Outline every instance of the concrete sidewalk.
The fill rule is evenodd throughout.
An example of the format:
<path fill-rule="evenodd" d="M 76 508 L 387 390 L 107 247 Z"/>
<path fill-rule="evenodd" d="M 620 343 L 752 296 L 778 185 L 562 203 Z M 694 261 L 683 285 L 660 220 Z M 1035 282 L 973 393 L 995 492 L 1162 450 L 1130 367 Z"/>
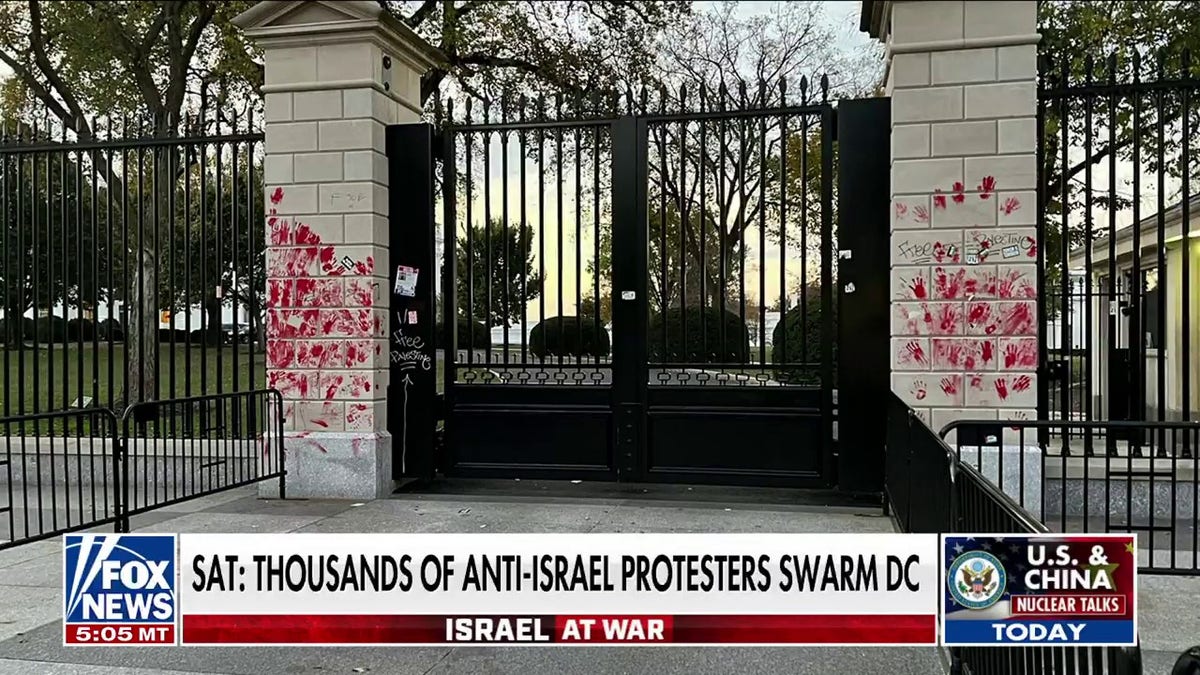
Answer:
<path fill-rule="evenodd" d="M 935 649 L 779 648 L 316 648 L 65 648 L 61 646 L 61 542 L 54 539 L 0 552 L 0 673 L 62 673 L 136 675 L 155 673 L 218 673 L 257 675 L 313 673 L 519 673 L 523 675 L 574 673 L 810 673 L 923 675 L 944 672 Z M 441 484 L 436 491 L 356 504 L 342 501 L 261 501 L 249 487 L 144 514 L 133 520 L 134 530 L 148 532 L 878 532 L 893 531 L 889 520 L 874 506 L 829 506 L 821 494 L 787 491 L 559 483 L 509 482 Z M 1200 617 L 1191 598 L 1200 597 L 1200 579 L 1144 578 L 1141 582 L 1142 628 L 1148 673 L 1166 673 L 1178 652 L 1200 640 Z"/>

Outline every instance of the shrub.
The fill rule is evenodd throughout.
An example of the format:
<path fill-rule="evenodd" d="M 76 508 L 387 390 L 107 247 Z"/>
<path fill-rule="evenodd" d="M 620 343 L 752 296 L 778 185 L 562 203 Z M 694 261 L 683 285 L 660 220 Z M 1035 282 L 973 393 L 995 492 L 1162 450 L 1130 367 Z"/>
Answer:
<path fill-rule="evenodd" d="M 110 339 L 115 342 L 125 340 L 125 334 L 121 324 L 118 319 L 104 319 L 98 325 L 99 337 L 106 340 Z"/>
<path fill-rule="evenodd" d="M 665 315 L 659 314 L 652 316 L 649 323 L 648 354 L 650 361 L 660 363 L 739 363 L 749 360 L 749 332 L 746 325 L 738 315 L 725 310 L 723 317 L 720 308 L 711 307 L 689 306 L 682 310 L 677 307 L 668 309 Z M 665 324 L 666 331 L 665 341 L 663 333 Z M 683 341 L 686 328 L 686 345 Z"/>
<path fill-rule="evenodd" d="M 40 342 L 48 342 L 61 343 L 66 341 L 67 333 L 67 321 L 61 317 L 55 316 L 46 316 L 37 319 L 37 340 Z"/>
<path fill-rule="evenodd" d="M 472 322 L 465 318 L 461 317 L 457 320 L 456 332 L 458 349 L 466 349 L 469 345 L 472 349 L 483 350 L 490 349 L 492 345 L 490 328 L 482 322 L 478 321 Z M 436 348 L 445 349 L 447 338 L 443 322 L 437 322 L 435 329 Z M 467 342 L 469 334 L 471 341 Z"/>
<path fill-rule="evenodd" d="M 558 316 L 549 318 L 535 326 L 530 333 L 530 351 L 537 357 L 558 356 L 589 356 L 602 357 L 610 354 L 611 346 L 609 335 L 602 325 L 597 327 L 595 317 Z"/>
<path fill-rule="evenodd" d="M 31 339 L 33 328 L 33 321 L 26 317 L 19 317 L 16 319 L 0 319 L 0 344 L 14 344 Z"/>
<path fill-rule="evenodd" d="M 88 341 L 92 340 L 95 335 L 95 324 L 90 319 L 82 318 L 74 318 L 67 321 L 67 340 L 72 341 L 84 340 Z"/>
<path fill-rule="evenodd" d="M 805 305 L 798 304 L 789 309 L 782 320 L 777 323 L 772 334 L 772 363 L 783 366 L 777 373 L 777 379 L 796 384 L 820 384 L 820 369 L 822 361 L 822 301 L 820 287 L 810 286 L 805 289 Z M 837 305 L 832 308 L 833 372 L 836 378 L 837 340 Z"/>

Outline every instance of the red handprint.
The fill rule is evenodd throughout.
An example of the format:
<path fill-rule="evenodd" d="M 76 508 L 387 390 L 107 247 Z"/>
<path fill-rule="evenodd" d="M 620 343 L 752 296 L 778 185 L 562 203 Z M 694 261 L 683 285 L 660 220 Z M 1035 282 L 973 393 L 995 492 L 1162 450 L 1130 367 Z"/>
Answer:
<path fill-rule="evenodd" d="M 930 218 L 929 213 L 925 206 L 919 205 L 914 207 L 915 221 L 919 223 L 930 223 Z"/>
<path fill-rule="evenodd" d="M 941 387 L 944 393 L 951 396 L 956 395 L 958 391 L 958 384 L 957 377 L 943 377 L 941 380 Z"/>
<path fill-rule="evenodd" d="M 942 194 L 940 189 L 935 189 L 936 194 L 933 197 L 933 203 L 936 208 L 946 209 L 946 197 Z"/>
<path fill-rule="evenodd" d="M 1025 391 L 1031 386 L 1032 382 L 1031 378 L 1027 375 L 1021 375 L 1014 381 L 1012 390 L 1015 392 Z"/>
<path fill-rule="evenodd" d="M 918 277 L 910 281 L 910 290 L 913 297 L 917 299 L 927 299 L 928 294 L 923 277 Z"/>
<path fill-rule="evenodd" d="M 995 389 L 1001 400 L 1006 400 L 1008 395 L 1007 380 L 1001 377 L 996 379 L 994 383 Z"/>
<path fill-rule="evenodd" d="M 911 361 L 918 363 L 926 363 L 925 359 L 926 357 L 922 347 L 917 341 L 909 341 L 906 346 L 906 351 Z"/>
<path fill-rule="evenodd" d="M 981 183 L 977 188 L 981 193 L 980 198 L 985 200 L 989 198 L 991 194 L 995 191 L 995 179 L 991 176 L 986 176 L 982 179 Z"/>
<path fill-rule="evenodd" d="M 1004 368 L 1010 368 L 1018 362 L 1019 358 L 1018 351 L 1015 344 L 1010 343 L 1005 347 L 1004 364 Z"/>
<path fill-rule="evenodd" d="M 897 202 L 895 205 L 895 209 L 896 217 L 899 219 L 903 218 L 907 213 L 908 209 L 907 205 L 901 202 Z"/>
<path fill-rule="evenodd" d="M 915 399 L 919 401 L 925 399 L 927 395 L 927 391 L 925 383 L 921 380 L 915 380 L 910 391 Z"/>
<path fill-rule="evenodd" d="M 1016 210 L 1020 209 L 1020 201 L 1014 197 L 1009 197 L 1002 203 L 1001 210 L 1004 215 L 1011 215 Z"/>
<path fill-rule="evenodd" d="M 994 355 L 993 350 L 992 341 L 988 340 L 983 342 L 982 347 L 982 352 L 981 357 L 984 364 L 986 364 L 991 361 Z"/>
<path fill-rule="evenodd" d="M 970 380 L 970 384 L 971 388 L 978 390 L 982 389 L 982 375 L 972 375 Z"/>
<path fill-rule="evenodd" d="M 955 182 L 952 187 L 953 193 L 952 200 L 956 203 L 960 204 L 964 202 L 965 197 L 964 192 L 964 185 L 960 182 Z"/>
<path fill-rule="evenodd" d="M 1032 237 L 1027 236 L 1025 239 L 1025 246 L 1027 249 L 1027 257 L 1036 258 L 1038 250 L 1036 240 Z"/>

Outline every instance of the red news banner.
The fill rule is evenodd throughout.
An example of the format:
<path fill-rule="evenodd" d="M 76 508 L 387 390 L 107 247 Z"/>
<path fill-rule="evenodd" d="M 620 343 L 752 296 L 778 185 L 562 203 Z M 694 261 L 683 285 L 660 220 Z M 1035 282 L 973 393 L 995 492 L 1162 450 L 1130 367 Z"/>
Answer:
<path fill-rule="evenodd" d="M 696 535 L 674 534 L 511 535 L 180 535 L 179 578 L 181 639 L 183 644 L 409 645 L 466 644 L 755 644 L 934 645 L 939 600 L 936 535 Z"/>

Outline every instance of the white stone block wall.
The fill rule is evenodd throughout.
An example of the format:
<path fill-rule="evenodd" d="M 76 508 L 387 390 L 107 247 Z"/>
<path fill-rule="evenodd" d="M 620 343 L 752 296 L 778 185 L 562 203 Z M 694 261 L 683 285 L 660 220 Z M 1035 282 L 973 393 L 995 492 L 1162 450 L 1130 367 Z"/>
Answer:
<path fill-rule="evenodd" d="M 260 3 L 237 20 L 265 51 L 265 159 L 267 254 L 267 383 L 283 393 L 289 494 L 302 497 L 374 498 L 391 493 L 391 446 L 386 416 L 389 371 L 388 316 L 389 299 L 388 200 L 389 167 L 385 153 L 386 125 L 420 121 L 419 80 L 429 61 L 418 56 L 432 50 L 380 13 L 378 3 Z M 347 31 L 347 22 L 355 22 L 358 31 Z"/>
<path fill-rule="evenodd" d="M 891 340 L 892 388 L 936 430 L 956 419 L 1035 418 L 1037 350 L 1035 193 L 1036 183 L 1036 3 L 1023 1 L 957 2 L 892 2 L 890 12 L 888 85 L 892 99 L 892 307 Z"/>

